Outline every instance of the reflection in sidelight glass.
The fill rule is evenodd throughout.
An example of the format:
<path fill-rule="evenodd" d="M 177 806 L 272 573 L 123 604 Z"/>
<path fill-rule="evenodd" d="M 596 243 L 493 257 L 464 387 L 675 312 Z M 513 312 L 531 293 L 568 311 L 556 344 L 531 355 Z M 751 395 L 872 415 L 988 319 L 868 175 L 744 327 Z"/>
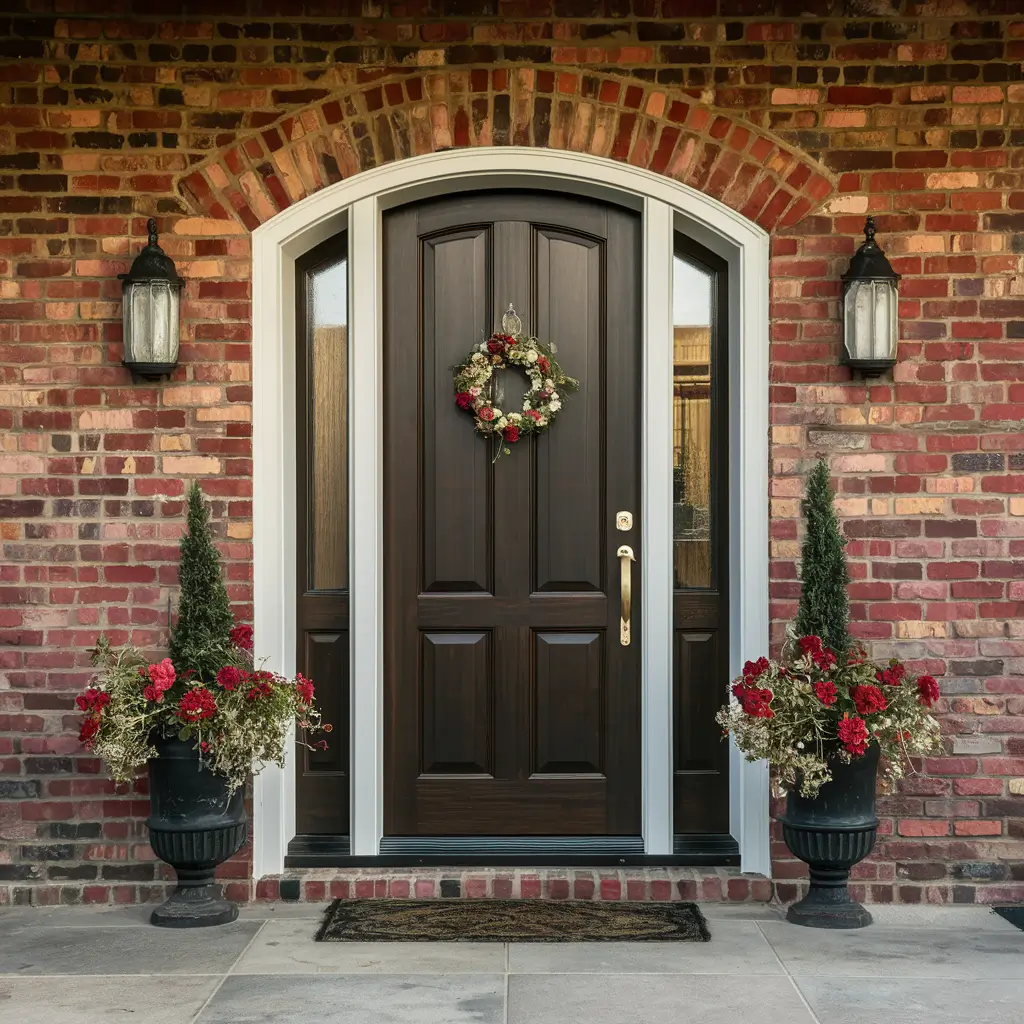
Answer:
<path fill-rule="evenodd" d="M 347 321 L 347 257 L 313 267 L 307 274 L 307 367 L 310 399 L 309 440 L 311 450 L 308 523 L 313 540 L 310 549 L 310 590 L 347 590 L 348 557 L 347 474 Z"/>
<path fill-rule="evenodd" d="M 711 414 L 713 279 L 711 274 L 677 255 L 674 260 L 673 298 L 674 350 L 673 455 L 674 586 L 678 589 L 712 587 L 711 508 Z"/>

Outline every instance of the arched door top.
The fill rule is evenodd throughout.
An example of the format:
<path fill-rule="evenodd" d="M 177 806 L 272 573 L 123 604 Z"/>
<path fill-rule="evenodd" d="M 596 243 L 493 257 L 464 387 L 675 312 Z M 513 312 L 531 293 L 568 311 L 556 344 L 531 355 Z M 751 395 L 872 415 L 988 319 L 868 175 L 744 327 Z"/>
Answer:
<path fill-rule="evenodd" d="M 733 112 L 712 110 L 680 92 L 613 76 L 517 68 L 400 72 L 365 83 L 346 82 L 342 89 L 325 89 L 310 106 L 238 137 L 180 179 L 179 189 L 196 214 L 237 223 L 251 232 L 291 206 L 328 187 L 365 171 L 411 157 L 473 147 L 527 147 L 603 157 L 668 177 L 713 198 L 767 230 L 794 225 L 819 207 L 837 185 L 823 165 Z M 515 170 L 515 158 L 509 154 L 509 170 Z"/>

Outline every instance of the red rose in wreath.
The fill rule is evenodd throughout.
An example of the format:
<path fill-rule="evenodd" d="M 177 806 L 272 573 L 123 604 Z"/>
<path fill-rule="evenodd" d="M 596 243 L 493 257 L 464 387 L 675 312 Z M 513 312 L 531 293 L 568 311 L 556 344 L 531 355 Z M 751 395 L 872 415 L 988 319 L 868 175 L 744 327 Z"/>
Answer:
<path fill-rule="evenodd" d="M 509 426 L 504 429 L 503 433 L 504 441 L 511 443 L 516 443 L 519 439 L 519 428 L 515 426 Z"/>

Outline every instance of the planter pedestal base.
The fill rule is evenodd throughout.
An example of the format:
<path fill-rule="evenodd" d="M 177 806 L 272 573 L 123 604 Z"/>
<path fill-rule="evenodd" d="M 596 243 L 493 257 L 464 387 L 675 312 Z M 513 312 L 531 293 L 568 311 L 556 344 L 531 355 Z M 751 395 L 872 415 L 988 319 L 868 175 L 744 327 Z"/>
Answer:
<path fill-rule="evenodd" d="M 787 920 L 797 925 L 833 929 L 853 929 L 865 927 L 872 923 L 872 916 L 866 908 L 850 898 L 847 883 L 849 868 L 833 870 L 812 868 L 810 872 L 811 886 L 805 897 L 788 908 Z"/>
<path fill-rule="evenodd" d="M 223 898 L 220 884 L 212 880 L 212 872 L 203 872 L 201 877 L 188 879 L 189 872 L 179 870 L 178 886 L 164 904 L 153 911 L 150 920 L 153 925 L 172 928 L 189 928 L 221 925 L 234 921 L 238 916 L 238 909 L 235 904 Z"/>

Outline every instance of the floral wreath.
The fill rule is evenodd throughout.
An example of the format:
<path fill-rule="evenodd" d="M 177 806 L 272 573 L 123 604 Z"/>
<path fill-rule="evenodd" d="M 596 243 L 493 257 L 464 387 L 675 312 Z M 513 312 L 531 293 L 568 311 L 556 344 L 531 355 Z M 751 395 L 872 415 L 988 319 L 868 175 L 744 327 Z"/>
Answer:
<path fill-rule="evenodd" d="M 493 334 L 473 350 L 467 359 L 453 368 L 455 400 L 459 408 L 473 416 L 476 430 L 498 441 L 496 458 L 511 451 L 504 443 L 513 444 L 528 434 L 541 434 L 551 426 L 568 391 L 578 389 L 579 382 L 565 374 L 554 358 L 555 346 L 543 344 L 535 337 L 523 333 L 521 321 L 511 304 L 502 318 L 502 331 Z M 516 366 L 526 373 L 531 385 L 523 397 L 521 411 L 507 412 L 498 407 L 494 387 L 494 370 Z"/>

